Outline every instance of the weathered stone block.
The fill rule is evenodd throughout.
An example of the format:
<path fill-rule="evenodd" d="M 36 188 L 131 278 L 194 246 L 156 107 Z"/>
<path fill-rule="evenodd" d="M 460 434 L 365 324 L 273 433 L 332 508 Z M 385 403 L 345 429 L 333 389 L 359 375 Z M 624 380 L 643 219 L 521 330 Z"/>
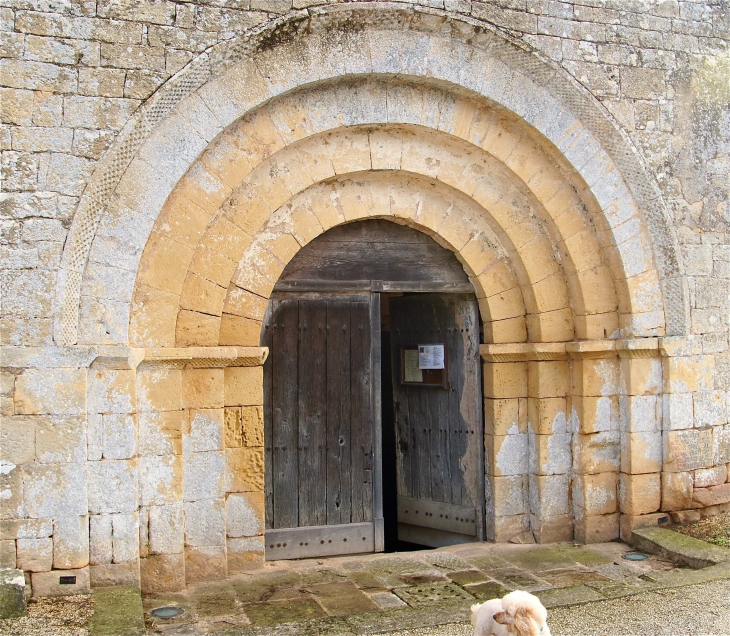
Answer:
<path fill-rule="evenodd" d="M 23 496 L 26 515 L 32 518 L 53 518 L 69 516 L 80 516 L 87 513 L 87 489 L 83 466 L 79 464 L 58 463 L 48 464 L 33 463 L 23 467 Z"/>
<path fill-rule="evenodd" d="M 573 541 L 574 535 L 574 521 L 572 515 L 567 515 L 554 519 L 550 519 L 540 520 L 533 514 L 530 524 L 535 541 L 540 544 L 563 542 L 569 542 Z"/>
<path fill-rule="evenodd" d="M 89 519 L 87 515 L 82 516 L 62 517 L 54 520 L 53 544 L 53 568 L 58 570 L 63 569 L 79 569 L 89 565 Z"/>
<path fill-rule="evenodd" d="M 17 538 L 41 538 L 53 536 L 53 522 L 49 519 L 7 519 L 0 521 L 0 540 L 14 540 Z"/>
<path fill-rule="evenodd" d="M 576 509 L 576 517 L 582 516 L 587 517 L 612 514 L 618 510 L 617 501 L 618 476 L 614 473 L 602 473 L 593 475 L 577 475 L 573 481 L 573 502 Z"/>
<path fill-rule="evenodd" d="M 665 513 L 658 512 L 654 513 L 634 516 L 633 515 L 621 514 L 620 521 L 620 537 L 622 541 L 629 542 L 631 538 L 631 533 L 636 529 L 641 528 L 662 526 L 668 524 L 670 520 L 670 516 Z"/>
<path fill-rule="evenodd" d="M 226 500 L 226 533 L 228 537 L 252 537 L 263 533 L 265 524 L 264 497 L 262 492 L 251 492 L 247 493 L 230 493 Z"/>
<path fill-rule="evenodd" d="M 84 423 L 80 417 L 68 417 L 40 416 L 35 418 L 36 422 L 36 454 L 38 461 L 45 463 L 82 462 L 86 460 L 86 440 Z"/>
<path fill-rule="evenodd" d="M 17 553 L 16 552 L 16 544 L 15 540 L 4 540 L 0 539 L 0 569 L 12 569 L 16 568 Z"/>
<path fill-rule="evenodd" d="M 501 436 L 491 435 L 485 436 L 485 449 L 489 474 L 497 476 L 527 474 L 529 467 L 529 449 L 528 435 L 523 434 Z"/>
<path fill-rule="evenodd" d="M 570 514 L 570 477 L 566 475 L 529 475 L 529 488 L 530 510 L 535 517 L 542 521 L 561 518 Z"/>
<path fill-rule="evenodd" d="M 488 528 L 487 533 L 491 540 L 498 542 L 506 542 L 515 536 L 530 529 L 530 515 L 516 515 L 505 517 L 498 517 L 493 520 L 493 528 Z"/>
<path fill-rule="evenodd" d="M 225 502 L 222 498 L 215 500 L 204 500 L 184 503 L 185 521 L 185 546 L 225 546 L 225 519 L 226 515 Z"/>
<path fill-rule="evenodd" d="M 516 362 L 512 363 L 484 363 L 483 367 L 484 381 L 484 395 L 488 398 L 526 398 L 528 394 L 528 375 L 526 362 Z"/>
<path fill-rule="evenodd" d="M 687 429 L 685 430 L 669 431 L 665 433 L 664 465 L 662 470 L 679 472 L 711 467 L 714 463 L 713 440 L 713 431 L 709 429 L 702 430 L 696 429 Z"/>
<path fill-rule="evenodd" d="M 89 566 L 89 571 L 91 586 L 95 588 L 119 586 L 123 586 L 139 588 L 140 584 L 140 568 L 139 559 L 125 563 L 114 563 Z"/>
<path fill-rule="evenodd" d="M 25 591 L 25 578 L 22 570 L 15 569 L 15 565 L 7 569 L 0 569 L 0 620 L 19 618 L 27 615 L 27 609 Z"/>
<path fill-rule="evenodd" d="M 40 539 L 18 539 L 16 542 L 16 547 L 17 567 L 25 571 L 38 572 L 50 571 L 52 567 L 53 557 L 53 541 L 49 538 L 44 538 Z"/>
<path fill-rule="evenodd" d="M 669 511 L 684 510 L 692 507 L 693 480 L 691 472 L 662 472 L 662 496 L 661 511 Z"/>
<path fill-rule="evenodd" d="M 609 396 L 619 394 L 618 359 L 579 359 L 573 361 L 573 381 L 572 394 L 582 396 Z"/>
<path fill-rule="evenodd" d="M 231 492 L 240 492 L 263 491 L 264 483 L 264 459 L 263 448 L 226 449 L 226 473 L 229 482 L 226 491 Z"/>
<path fill-rule="evenodd" d="M 224 579 L 227 577 L 227 571 L 226 548 L 224 544 L 219 546 L 191 547 L 186 547 L 185 552 L 185 570 L 186 584 L 190 585 L 194 583 Z"/>
<path fill-rule="evenodd" d="M 183 373 L 182 393 L 183 397 L 183 404 L 185 408 L 224 408 L 224 369 L 185 369 Z"/>
<path fill-rule="evenodd" d="M 210 451 L 211 452 L 188 453 L 183 456 L 183 501 L 195 501 L 203 499 L 216 499 L 222 497 L 226 490 L 226 478 L 227 474 L 233 479 L 232 469 L 246 469 L 243 465 L 225 466 L 226 460 L 222 452 Z M 226 453 L 227 458 L 229 453 L 243 449 L 229 449 Z M 259 469 L 263 470 L 262 463 Z"/>
<path fill-rule="evenodd" d="M 620 517 L 619 513 L 598 516 L 586 517 L 582 519 L 576 519 L 575 526 L 575 541 L 580 544 L 601 543 L 615 540 L 619 538 L 620 532 Z"/>
<path fill-rule="evenodd" d="M 528 434 L 529 448 L 530 470 L 535 474 L 549 475 L 554 474 L 565 474 L 570 471 L 572 464 L 572 452 L 571 448 L 572 434 L 566 433 L 562 434 L 542 435 Z"/>
<path fill-rule="evenodd" d="M 579 421 L 580 433 L 587 434 L 619 430 L 619 413 L 618 396 L 607 396 L 603 397 L 589 396 L 575 396 L 571 398 L 571 407 Z"/>
<path fill-rule="evenodd" d="M 111 515 L 112 525 L 112 562 L 116 564 L 135 562 L 139 559 L 139 530 L 138 515 L 136 512 L 128 514 L 115 514 Z"/>
<path fill-rule="evenodd" d="M 160 368 L 141 366 L 137 371 L 137 408 L 138 412 L 147 411 L 152 412 L 180 410 L 182 405 L 182 371 L 178 369 Z"/>
<path fill-rule="evenodd" d="M 568 393 L 570 382 L 569 362 L 565 361 L 530 361 L 528 364 L 528 396 L 534 398 L 563 397 Z"/>
<path fill-rule="evenodd" d="M 723 504 L 730 502 L 730 483 L 723 484 L 702 488 L 694 487 L 692 497 L 692 507 L 705 507 Z"/>
<path fill-rule="evenodd" d="M 153 455 L 138 458 L 139 470 L 139 492 L 140 504 L 144 506 L 170 504 L 182 501 L 183 483 L 183 458 L 179 455 Z"/>
<path fill-rule="evenodd" d="M 134 414 L 123 414 L 111 413 L 102 416 L 103 438 L 102 454 L 104 459 L 129 459 L 135 456 L 137 448 L 136 436 L 137 426 L 137 416 Z"/>
<path fill-rule="evenodd" d="M 185 556 L 182 552 L 175 554 L 153 554 L 140 560 L 141 589 L 143 594 L 154 594 L 178 591 L 185 589 Z"/>
<path fill-rule="evenodd" d="M 709 355 L 705 356 L 697 355 L 693 356 L 669 357 L 663 359 L 664 393 L 692 393 L 712 390 L 714 385 L 714 357 Z"/>
<path fill-rule="evenodd" d="M 720 425 L 727 423 L 729 417 L 727 403 L 727 395 L 725 391 L 710 391 L 708 392 L 700 392 L 693 395 L 694 401 L 694 423 L 695 427 L 701 428 Z"/>
<path fill-rule="evenodd" d="M 619 403 L 621 415 L 622 429 L 633 432 L 656 432 L 662 430 L 662 403 L 658 397 L 654 395 L 626 396 L 622 395 L 619 399 Z"/>
<path fill-rule="evenodd" d="M 13 519 L 25 516 L 25 506 L 23 482 L 23 475 L 20 467 L 9 467 L 5 466 L 5 472 L 0 472 L 0 491 L 3 496 L 3 504 L 0 508 L 0 518 L 5 519 Z"/>
<path fill-rule="evenodd" d="M 656 395 L 660 393 L 662 389 L 662 362 L 660 358 L 644 358 L 622 357 L 620 360 L 620 369 L 622 381 L 622 392 L 628 395 L 638 396 L 645 395 Z"/>
<path fill-rule="evenodd" d="M 725 464 L 706 469 L 699 469 L 694 472 L 694 484 L 695 488 L 703 488 L 718 485 L 726 482 L 728 475 L 728 470 Z"/>
<path fill-rule="evenodd" d="M 619 477 L 619 508 L 622 513 L 633 516 L 645 515 L 659 510 L 661 503 L 661 477 L 659 473 L 650 474 L 628 475 L 622 472 Z"/>
<path fill-rule="evenodd" d="M 224 439 L 226 448 L 240 448 L 243 443 L 243 434 L 241 416 L 241 407 L 227 407 L 224 412 Z"/>
<path fill-rule="evenodd" d="M 3 425 L 0 429 L 0 456 L 7 462 L 17 465 L 33 460 L 35 456 L 35 419 L 31 417 L 3 417 Z"/>
<path fill-rule="evenodd" d="M 97 413 L 132 413 L 135 409 L 136 385 L 135 370 L 120 370 L 98 369 L 91 372 L 89 378 L 88 407 L 90 412 Z"/>
<path fill-rule="evenodd" d="M 574 434 L 573 445 L 573 470 L 579 474 L 594 474 L 606 472 L 618 472 L 620 467 L 620 435 L 616 430 L 586 435 Z"/>
<path fill-rule="evenodd" d="M 244 406 L 259 405 L 263 404 L 263 367 L 229 367 L 225 369 L 225 406 Z"/>
<path fill-rule="evenodd" d="M 526 399 L 513 398 L 513 399 L 484 399 L 485 411 L 485 434 L 502 435 L 522 433 L 527 433 L 527 420 L 528 411 Z M 520 410 L 520 404 L 521 400 L 524 404 L 522 412 Z"/>
<path fill-rule="evenodd" d="M 524 514 L 529 512 L 528 491 L 528 479 L 527 475 L 516 475 L 514 476 L 497 476 L 490 479 L 492 486 L 492 505 L 494 510 L 494 514 L 500 516 L 509 516 L 519 514 Z"/>
<path fill-rule="evenodd" d="M 183 505 L 178 503 L 164 506 L 150 506 L 149 511 L 149 549 L 151 553 L 164 554 L 177 554 L 183 552 L 183 530 L 184 526 Z"/>
<path fill-rule="evenodd" d="M 694 424 L 693 405 L 693 395 L 690 393 L 671 393 L 662 396 L 663 404 L 663 418 L 662 422 L 665 430 L 679 430 L 692 428 Z"/>
<path fill-rule="evenodd" d="M 243 440 L 244 445 L 248 447 L 262 447 L 264 444 L 264 425 L 263 408 L 260 406 L 241 407 L 241 413 Z"/>
<path fill-rule="evenodd" d="M 187 431 L 183 436 L 183 453 L 223 450 L 224 420 L 224 409 L 203 409 L 187 411 Z"/>
<path fill-rule="evenodd" d="M 140 455 L 155 455 L 178 454 L 182 453 L 182 431 L 183 411 L 164 411 L 162 412 L 142 412 L 137 415 L 139 425 L 138 438 L 138 451 Z"/>
<path fill-rule="evenodd" d="M 528 421 L 530 426 L 535 433 L 541 435 L 564 434 L 568 432 L 567 413 L 567 402 L 565 398 L 551 398 L 528 398 Z"/>
<path fill-rule="evenodd" d="M 654 473 L 662 471 L 662 432 L 633 432 L 621 434 L 621 471 L 629 474 Z"/>
<path fill-rule="evenodd" d="M 97 462 L 89 462 L 87 466 L 89 494 L 88 499 L 88 511 L 93 514 L 104 513 L 131 513 L 137 510 L 138 504 L 138 473 L 137 460 L 104 460 Z"/>
<path fill-rule="evenodd" d="M 49 413 L 54 414 L 81 415 L 85 413 L 86 407 L 86 369 L 49 369 L 27 369 L 16 378 L 14 402 L 16 414 L 40 414 Z"/>
<path fill-rule="evenodd" d="M 227 553 L 227 565 L 229 573 L 261 568 L 264 564 L 264 546 L 263 537 L 250 537 L 248 538 L 229 538 L 226 543 Z"/>

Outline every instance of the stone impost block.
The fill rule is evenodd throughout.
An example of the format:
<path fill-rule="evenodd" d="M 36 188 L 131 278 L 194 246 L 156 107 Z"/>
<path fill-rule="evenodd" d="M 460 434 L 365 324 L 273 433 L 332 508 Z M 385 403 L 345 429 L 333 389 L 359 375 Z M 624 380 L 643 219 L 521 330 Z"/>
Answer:
<path fill-rule="evenodd" d="M 16 544 L 15 540 L 4 540 L 0 539 L 0 570 L 9 568 L 14 569 L 16 566 L 17 555 L 16 548 Z"/>
<path fill-rule="evenodd" d="M 632 516 L 646 515 L 658 511 L 661 504 L 661 477 L 659 473 L 650 474 L 628 475 L 622 472 L 619 477 L 619 508 L 622 513 Z"/>
<path fill-rule="evenodd" d="M 244 465 L 225 466 L 226 458 L 223 452 L 217 451 L 208 451 L 210 452 L 187 453 L 183 455 L 183 500 L 187 502 L 205 499 L 217 499 L 223 496 L 226 490 L 226 478 L 227 474 L 233 478 L 232 468 L 245 469 Z M 263 459 L 260 466 L 261 478 L 263 480 Z M 229 453 L 243 449 L 229 449 L 226 453 Z"/>
<path fill-rule="evenodd" d="M 660 358 L 631 357 L 620 357 L 621 388 L 622 394 L 635 396 L 648 395 L 656 395 L 662 392 L 662 362 Z"/>
<path fill-rule="evenodd" d="M 725 464 L 706 469 L 699 469 L 694 472 L 694 486 L 697 488 L 704 488 L 721 484 L 727 482 L 728 472 L 727 466 Z"/>
<path fill-rule="evenodd" d="M 485 433 L 493 435 L 504 435 L 522 433 L 527 433 L 527 400 L 524 398 L 514 398 L 510 399 L 484 399 L 485 411 Z M 520 410 L 520 403 L 524 407 Z"/>
<path fill-rule="evenodd" d="M 227 567 L 226 548 L 224 544 L 219 546 L 191 547 L 185 547 L 185 576 L 187 585 L 201 582 L 221 580 L 227 578 Z"/>
<path fill-rule="evenodd" d="M 662 472 L 662 495 L 661 510 L 666 512 L 692 508 L 693 478 L 691 472 Z"/>
<path fill-rule="evenodd" d="M 528 393 L 528 375 L 526 362 L 511 362 L 507 363 L 484 363 L 483 369 L 484 373 L 484 393 L 486 398 L 526 398 Z"/>
<path fill-rule="evenodd" d="M 86 386 L 87 374 L 86 369 L 61 369 L 57 368 L 35 369 L 24 369 L 22 374 L 17 377 L 15 384 L 14 407 L 16 414 L 36 414 L 81 415 L 86 412 Z"/>
<path fill-rule="evenodd" d="M 247 493 L 231 493 L 226 500 L 226 533 L 228 537 L 252 537 L 263 533 L 265 524 L 264 497 L 262 492 L 251 492 Z"/>
<path fill-rule="evenodd" d="M 149 511 L 149 551 L 154 554 L 179 554 L 183 552 L 184 543 L 183 538 L 184 522 L 183 503 L 162 506 L 150 506 Z"/>
<path fill-rule="evenodd" d="M 607 472 L 619 472 L 620 466 L 620 433 L 616 431 L 607 431 L 605 432 L 584 435 L 580 434 L 574 435 L 573 444 L 573 470 L 579 474 L 595 474 Z"/>
<path fill-rule="evenodd" d="M 528 397 L 535 398 L 563 397 L 568 393 L 570 385 L 570 374 L 568 361 L 530 361 L 528 364 Z"/>
<path fill-rule="evenodd" d="M 87 515 L 63 517 L 54 520 L 53 544 L 53 568 L 58 570 L 63 569 L 79 569 L 89 565 L 89 519 Z"/>
<path fill-rule="evenodd" d="M 576 359 L 573 363 L 573 381 L 572 394 L 580 396 L 611 396 L 619 393 L 618 364 L 617 358 L 603 358 L 599 359 Z"/>
<path fill-rule="evenodd" d="M 619 538 L 620 532 L 620 517 L 619 513 L 604 515 L 586 517 L 575 522 L 575 542 L 581 544 L 600 543 L 613 541 Z"/>
<path fill-rule="evenodd" d="M 24 571 L 37 572 L 49 571 L 52 567 L 53 557 L 53 541 L 49 538 L 41 539 L 18 539 L 16 542 L 16 550 L 17 566 Z"/>
<path fill-rule="evenodd" d="M 723 504 L 730 503 L 730 483 L 723 484 L 702 488 L 694 487 L 692 498 L 692 507 L 699 508 L 704 508 L 710 506 L 715 506 Z"/>
<path fill-rule="evenodd" d="M 90 372 L 89 379 L 88 404 L 89 412 L 98 413 L 131 413 L 135 411 L 136 391 L 136 370 L 104 369 L 97 369 Z"/>
<path fill-rule="evenodd" d="M 540 435 L 563 434 L 568 433 L 567 410 L 567 400 L 564 398 L 530 398 L 527 400 L 528 404 L 528 421 L 531 428 L 534 432 Z"/>
<path fill-rule="evenodd" d="M 621 471 L 628 474 L 653 473 L 662 471 L 662 432 L 633 432 L 621 434 Z"/>
<path fill-rule="evenodd" d="M 228 485 L 226 489 L 229 492 L 262 492 L 264 487 L 264 459 L 263 448 L 243 448 L 226 449 L 226 473 L 228 477 Z"/>
<path fill-rule="evenodd" d="M 89 462 L 87 468 L 89 491 L 88 502 L 88 511 L 93 514 L 104 513 L 131 513 L 137 510 L 138 504 L 138 471 L 137 460 L 104 460 L 96 462 Z"/>
<path fill-rule="evenodd" d="M 229 573 L 249 570 L 263 567 L 264 561 L 264 542 L 263 537 L 252 537 L 248 538 L 229 538 L 227 541 L 227 564 Z"/>
<path fill-rule="evenodd" d="M 182 391 L 184 407 L 189 409 L 210 408 L 224 408 L 224 369 L 184 369 L 182 379 Z"/>
<path fill-rule="evenodd" d="M 4 568 L 0 569 L 0 620 L 19 618 L 27 615 L 27 608 L 25 592 L 25 579 L 23 571 L 13 567 L 6 569 Z"/>
<path fill-rule="evenodd" d="M 548 475 L 565 474 L 570 471 L 572 464 L 572 451 L 571 446 L 572 434 L 568 433 L 540 435 L 529 434 L 529 448 L 530 470 L 535 474 Z"/>
<path fill-rule="evenodd" d="M 183 453 L 224 450 L 224 409 L 219 409 L 192 409 L 186 412 L 187 428 L 183 435 Z"/>
<path fill-rule="evenodd" d="M 663 471 L 680 472 L 712 467 L 714 463 L 713 429 L 688 429 L 664 432 L 664 462 Z"/>
<path fill-rule="evenodd" d="M 631 538 L 631 533 L 637 528 L 655 527 L 667 525 L 671 518 L 665 513 L 657 512 L 655 513 L 634 516 L 626 514 L 621 514 L 620 521 L 620 536 L 621 540 L 628 543 Z"/>
<path fill-rule="evenodd" d="M 573 502 L 578 511 L 577 517 L 587 517 L 611 514 L 618 510 L 617 499 L 618 477 L 616 473 L 603 473 L 592 475 L 577 475 L 573 481 Z"/>
<path fill-rule="evenodd" d="M 519 475 L 527 474 L 529 469 L 529 456 L 528 435 L 523 434 L 501 436 L 489 435 L 485 436 L 485 446 L 487 470 L 488 474 L 496 476 Z"/>
<path fill-rule="evenodd" d="M 228 367 L 225 370 L 225 406 L 240 406 L 263 405 L 263 367 Z"/>
<path fill-rule="evenodd" d="M 527 475 L 516 475 L 514 476 L 497 476 L 490 479 L 492 483 L 492 503 L 494 510 L 494 514 L 498 516 L 510 516 L 520 514 L 525 514 L 529 512 L 529 503 L 527 498 L 528 492 L 528 479 Z"/>
<path fill-rule="evenodd" d="M 174 554 L 152 554 L 145 558 L 140 560 L 140 567 L 141 589 L 143 594 L 155 594 L 179 591 L 185 589 L 185 557 L 182 552 Z"/>
<path fill-rule="evenodd" d="M 182 401 L 182 371 L 179 369 L 150 367 L 145 365 L 137 369 L 137 411 L 142 412 L 175 411 L 181 409 Z"/>

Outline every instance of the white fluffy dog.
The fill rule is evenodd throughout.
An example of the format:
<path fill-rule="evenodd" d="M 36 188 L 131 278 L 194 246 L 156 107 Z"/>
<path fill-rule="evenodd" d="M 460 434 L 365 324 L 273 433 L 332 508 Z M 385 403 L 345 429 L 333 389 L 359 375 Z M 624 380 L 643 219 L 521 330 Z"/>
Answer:
<path fill-rule="evenodd" d="M 523 591 L 516 591 L 508 594 L 501 599 L 493 599 L 481 604 L 471 606 L 472 613 L 471 622 L 475 629 L 475 636 L 552 636 L 546 623 L 547 611 L 536 596 Z"/>

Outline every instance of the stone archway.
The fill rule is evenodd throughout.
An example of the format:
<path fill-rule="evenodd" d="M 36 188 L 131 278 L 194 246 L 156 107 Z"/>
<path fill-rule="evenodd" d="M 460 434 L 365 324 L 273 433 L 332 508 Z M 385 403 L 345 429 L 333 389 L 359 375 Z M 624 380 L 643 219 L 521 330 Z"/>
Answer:
<path fill-rule="evenodd" d="M 563 77 L 496 35 L 433 13 L 410 13 L 408 30 L 391 31 L 381 25 L 332 35 L 312 16 L 308 32 L 284 31 L 287 36 L 250 46 L 242 60 L 220 62 L 214 77 L 203 83 L 195 69 L 210 68 L 209 57 L 192 65 L 174 111 L 164 111 L 163 95 L 133 124 L 98 175 L 74 222 L 59 299 L 62 311 L 59 338 L 91 344 L 124 344 L 155 351 L 150 360 L 189 355 L 199 361 L 179 374 L 144 369 L 138 390 L 150 412 L 181 412 L 182 453 L 169 452 L 169 460 L 143 458 L 146 489 L 156 493 L 175 470 L 183 475 L 180 502 L 191 517 L 218 520 L 209 534 L 188 530 L 167 562 L 162 550 L 144 563 L 149 577 L 156 567 L 187 568 L 186 580 L 215 579 L 257 557 L 257 534 L 226 535 L 228 509 L 260 512 L 263 465 L 259 427 L 261 398 L 261 369 L 221 368 L 220 347 L 258 345 L 262 311 L 285 264 L 302 246 L 330 227 L 364 216 L 390 218 L 422 230 L 456 254 L 476 289 L 486 333 L 482 348 L 486 396 L 487 502 L 495 521 L 487 536 L 498 541 L 529 530 L 541 541 L 576 537 L 583 541 L 617 537 L 619 496 L 626 516 L 654 512 L 660 506 L 634 507 L 634 484 L 658 489 L 661 459 L 657 387 L 631 386 L 631 379 L 658 363 L 657 336 L 683 331 L 683 302 L 670 302 L 679 287 L 671 233 L 629 148 L 601 111 Z M 163 409 L 151 396 L 156 375 L 180 388 L 178 402 Z M 368 15 L 365 8 L 334 10 L 328 21 Z M 146 508 L 179 503 L 152 496 L 141 503 Z M 164 417 L 146 417 L 143 425 L 165 427 Z M 462 31 L 439 35 L 444 22 Z M 651 413 L 655 416 L 639 423 L 634 412 Z M 207 490 L 192 485 L 204 473 Z"/>

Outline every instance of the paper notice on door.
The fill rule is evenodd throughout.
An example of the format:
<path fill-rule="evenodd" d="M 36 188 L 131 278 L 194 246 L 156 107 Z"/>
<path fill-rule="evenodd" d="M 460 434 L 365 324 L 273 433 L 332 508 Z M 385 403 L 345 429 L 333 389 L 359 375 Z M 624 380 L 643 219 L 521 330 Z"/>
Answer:
<path fill-rule="evenodd" d="M 404 374 L 403 381 L 408 382 L 423 383 L 423 374 L 419 366 L 419 352 L 414 349 L 405 349 L 403 353 L 404 355 Z"/>
<path fill-rule="evenodd" d="M 437 345 L 419 345 L 418 350 L 418 363 L 419 369 L 444 369 L 444 345 L 435 344 Z"/>

